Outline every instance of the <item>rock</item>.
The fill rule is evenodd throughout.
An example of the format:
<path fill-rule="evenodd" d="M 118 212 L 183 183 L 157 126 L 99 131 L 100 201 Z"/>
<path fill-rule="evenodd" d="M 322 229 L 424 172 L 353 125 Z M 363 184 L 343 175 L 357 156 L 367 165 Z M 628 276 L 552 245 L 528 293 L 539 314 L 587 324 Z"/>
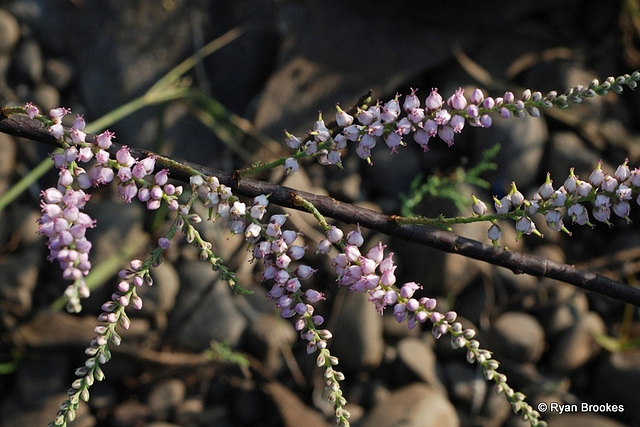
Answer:
<path fill-rule="evenodd" d="M 173 309 L 180 286 L 180 280 L 177 272 L 173 265 L 168 262 L 164 262 L 159 266 L 151 270 L 151 276 L 153 279 L 153 285 L 141 287 L 137 293 L 143 300 L 143 307 L 140 313 L 147 316 L 158 316 L 159 312 L 165 315 Z"/>
<path fill-rule="evenodd" d="M 298 335 L 291 323 L 282 321 L 277 315 L 272 312 L 263 314 L 252 321 L 245 333 L 243 340 L 248 351 L 262 361 L 266 369 L 275 376 L 281 369 L 284 365 L 282 355 L 282 348 L 291 346 L 296 342 Z"/>
<path fill-rule="evenodd" d="M 447 380 L 449 395 L 452 401 L 462 403 L 465 408 L 472 408 L 477 411 L 481 406 L 489 386 L 475 365 L 469 365 L 464 359 L 458 360 L 454 359 L 444 363 L 444 370 Z"/>
<path fill-rule="evenodd" d="M 166 420 L 170 415 L 174 413 L 183 402 L 186 395 L 186 384 L 181 380 L 174 378 L 155 384 L 151 389 L 147 398 L 147 404 L 149 407 L 151 417 L 156 420 Z"/>
<path fill-rule="evenodd" d="M 111 425 L 115 427 L 131 427 L 139 425 L 144 425 L 148 420 L 150 410 L 148 406 L 135 400 L 129 400 L 119 404 L 114 408 L 112 416 L 113 417 Z"/>
<path fill-rule="evenodd" d="M 50 395 L 55 395 L 61 390 L 68 388 L 67 379 L 67 375 L 74 366 L 70 363 L 68 351 L 54 350 L 52 351 L 41 351 L 31 354 L 29 359 L 22 361 L 20 368 L 16 371 L 16 390 L 18 395 L 24 403 L 34 403 L 45 401 Z"/>
<path fill-rule="evenodd" d="M 410 427 L 459 427 L 459 419 L 454 407 L 445 395 L 430 386 L 418 382 L 393 391 L 387 400 L 377 405 L 369 412 L 365 416 L 358 425 L 362 427 L 397 426 Z"/>
<path fill-rule="evenodd" d="M 451 50 L 446 48 L 450 28 L 442 25 L 440 19 L 432 21 L 427 13 L 414 9 L 415 14 L 410 17 L 393 8 L 373 8 L 367 11 L 366 19 L 363 18 L 361 9 L 353 4 L 334 0 L 323 4 L 290 4 L 280 10 L 276 18 L 284 41 L 274 71 L 266 83 L 262 95 L 256 104 L 255 125 L 269 135 L 280 136 L 285 127 L 294 133 L 304 132 L 311 127 L 319 109 L 325 111 L 327 117 L 333 117 L 336 101 L 347 107 L 372 87 L 374 99 L 386 96 L 392 97 L 399 86 L 428 69 L 435 68 L 451 58 Z M 379 56 L 380 48 L 393 40 L 402 40 L 402 49 L 388 49 L 382 62 Z M 423 40 L 430 40 L 429 55 L 413 55 L 410 61 L 406 60 L 407 52 L 423 50 Z M 354 34 L 366 34 L 366 43 L 343 43 Z M 457 42 L 463 45 L 469 44 L 472 40 L 468 35 L 456 34 Z M 324 43 L 318 44 L 314 34 L 323 34 Z M 376 29 L 371 29 L 370 22 L 378 22 Z M 330 27 L 334 30 L 328 33 L 323 30 Z M 340 54 L 336 56 L 336 49 L 340 45 Z"/>
<path fill-rule="evenodd" d="M 60 94 L 57 88 L 49 84 L 45 83 L 39 83 L 33 91 L 33 103 L 41 108 L 41 110 L 46 112 L 53 108 L 56 108 L 60 106 Z"/>
<path fill-rule="evenodd" d="M 368 300 L 368 296 L 360 293 L 345 293 L 344 303 L 335 322 L 340 326 L 333 331 L 332 346 L 332 353 L 339 358 L 341 367 L 348 372 L 357 372 L 363 369 L 373 369 L 381 363 L 384 349 L 382 318 L 376 311 L 374 306 Z"/>
<path fill-rule="evenodd" d="M 147 424 L 147 427 L 182 427 L 178 424 L 175 424 L 161 421 L 155 421 Z"/>
<path fill-rule="evenodd" d="M 169 323 L 169 331 L 172 343 L 179 348 L 194 351 L 201 351 L 209 347 L 211 340 L 226 342 L 232 347 L 237 346 L 240 338 L 247 324 L 247 320 L 242 316 L 236 305 L 235 298 L 243 298 L 234 296 L 227 283 L 218 279 L 217 273 L 213 272 L 209 264 L 201 261 L 192 261 L 180 266 L 179 273 L 181 284 L 175 307 L 170 314 Z"/>
<path fill-rule="evenodd" d="M 594 312 L 588 312 L 577 319 L 575 324 L 569 329 L 559 334 L 548 351 L 548 362 L 550 367 L 557 372 L 570 372 L 582 366 L 594 357 L 600 352 L 601 346 L 594 340 L 593 335 L 605 333 L 606 327 L 600 316 Z"/>
<path fill-rule="evenodd" d="M 557 338 L 559 334 L 573 327 L 588 310 L 588 301 L 584 292 L 574 286 L 558 282 L 553 284 L 549 291 L 550 303 L 544 307 L 537 313 L 537 317 L 542 325 L 549 341 L 553 341 Z"/>
<path fill-rule="evenodd" d="M 38 283 L 39 273 L 39 267 L 42 261 L 41 251 L 35 250 L 28 250 L 21 253 L 12 253 L 3 258 L 0 262 L 0 305 L 5 313 L 11 313 L 15 315 L 26 315 L 32 308 L 33 293 Z"/>
<path fill-rule="evenodd" d="M 569 168 L 575 168 L 574 173 L 582 179 L 586 180 L 597 164 L 599 160 L 598 154 L 588 148 L 583 140 L 573 132 L 565 131 L 558 131 L 550 134 L 550 139 L 549 150 L 550 148 L 548 171 L 554 181 L 554 188 L 561 186 L 569 175 Z"/>
<path fill-rule="evenodd" d="M 412 378 L 408 377 L 406 373 L 401 373 L 400 369 L 405 370 L 409 370 L 414 378 L 416 377 L 438 390 L 444 393 L 446 389 L 438 377 L 438 364 L 435 353 L 431 347 L 427 345 L 425 341 L 419 338 L 408 337 L 401 340 L 397 345 L 397 363 L 402 365 L 397 367 L 398 373 L 394 375 L 395 380 L 401 382 L 410 382 Z M 400 378 L 406 378 L 405 380 Z"/>
<path fill-rule="evenodd" d="M 203 413 L 204 409 L 204 403 L 202 397 L 189 397 L 184 400 L 184 402 L 176 408 L 176 422 L 180 425 L 197 425 L 197 420 L 199 416 Z"/>
<path fill-rule="evenodd" d="M 39 44 L 34 39 L 29 39 L 21 42 L 16 49 L 14 60 L 12 64 L 14 77 L 19 81 L 30 84 L 34 84 L 42 81 L 44 65 L 42 54 Z"/>
<path fill-rule="evenodd" d="M 47 81 L 57 89 L 61 91 L 67 89 L 74 79 L 76 75 L 73 65 L 68 60 L 57 58 L 51 58 L 46 60 L 44 67 L 45 76 Z"/>
<path fill-rule="evenodd" d="M 536 319 L 532 316 L 528 314 L 519 312 L 506 312 L 501 315 L 495 320 L 489 333 L 488 342 L 488 346 L 499 355 L 498 361 L 502 356 L 516 362 L 537 362 L 540 358 L 543 352 L 545 344 L 545 340 L 544 331 Z"/>
<path fill-rule="evenodd" d="M 13 50 L 20 37 L 20 28 L 18 22 L 15 17 L 3 9 L 0 9 L 0 53 L 9 52 Z"/>
<path fill-rule="evenodd" d="M 59 409 L 60 404 L 69 398 L 66 393 L 57 393 L 48 396 L 43 400 L 36 402 L 31 402 L 28 406 L 24 407 L 18 402 L 19 398 L 15 394 L 4 401 L 0 410 L 0 414 L 4 426 L 45 426 L 52 422 L 55 415 Z M 98 425 L 95 417 L 89 411 L 89 407 L 83 403 L 79 405 L 73 425 L 75 427 L 94 427 Z"/>
<path fill-rule="evenodd" d="M 547 126 L 543 117 L 537 118 L 512 119 L 504 120 L 498 117 L 494 119 L 491 127 L 471 132 L 471 144 L 474 149 L 473 165 L 477 162 L 483 152 L 498 143 L 502 146 L 493 161 L 498 165 L 497 170 L 487 172 L 485 178 L 494 185 L 493 192 L 501 198 L 500 190 L 505 194 L 509 190 L 511 181 L 515 181 L 518 187 L 522 191 L 532 185 L 541 185 L 535 181 L 539 173 L 538 166 L 542 158 L 548 137 Z"/>
<path fill-rule="evenodd" d="M 268 424 L 276 425 L 281 424 L 277 421 L 279 417 L 278 409 L 271 400 L 267 390 L 259 389 L 250 384 L 246 384 L 244 388 L 233 390 L 233 398 L 231 402 L 232 412 L 232 416 L 236 422 L 242 425 L 251 425 Z"/>
<path fill-rule="evenodd" d="M 326 421 L 323 415 L 306 405 L 297 394 L 293 392 L 288 388 L 277 382 L 271 382 L 265 385 L 265 390 L 274 403 L 277 408 L 282 420 L 282 425 L 287 426 L 325 427 L 329 427 L 334 424 Z"/>
<path fill-rule="evenodd" d="M 595 399 L 594 403 L 602 403 L 619 404 L 624 405 L 625 410 L 623 414 L 618 414 L 616 417 L 632 425 L 637 425 L 640 421 L 640 416 L 636 410 L 638 402 L 637 395 L 637 385 L 640 380 L 640 350 L 636 349 L 625 352 L 619 352 L 608 354 L 598 361 L 593 379 Z"/>
<path fill-rule="evenodd" d="M 596 413 L 591 412 L 589 413 L 582 413 L 556 414 L 549 417 L 546 421 L 551 425 L 561 427 L 624 427 L 626 424 L 621 423 L 603 415 L 596 414 Z"/>
<path fill-rule="evenodd" d="M 0 134 L 0 194 L 5 194 L 11 182 L 12 175 L 15 173 L 17 149 L 16 143 L 12 137 L 6 134 Z"/>

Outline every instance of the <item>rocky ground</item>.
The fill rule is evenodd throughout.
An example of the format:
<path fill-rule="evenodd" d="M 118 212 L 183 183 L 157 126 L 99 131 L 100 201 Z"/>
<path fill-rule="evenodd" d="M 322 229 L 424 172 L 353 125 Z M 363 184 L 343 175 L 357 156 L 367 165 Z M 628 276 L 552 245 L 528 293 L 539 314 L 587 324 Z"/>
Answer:
<path fill-rule="evenodd" d="M 228 128 L 225 117 L 199 120 L 197 105 L 181 102 L 149 107 L 111 126 L 119 143 L 155 150 L 209 166 L 230 170 L 284 154 L 283 129 L 301 134 L 310 128 L 320 109 L 331 117 L 336 101 L 347 107 L 370 89 L 383 101 L 416 87 L 423 98 L 433 86 L 448 94 L 458 87 L 480 86 L 496 97 L 508 89 L 527 87 L 545 92 L 629 72 L 639 67 L 638 31 L 624 2 L 579 1 L 493 2 L 491 8 L 484 5 L 434 5 L 420 1 L 242 1 L 166 0 L 162 1 L 6 0 L 0 2 L 0 102 L 4 106 L 33 101 L 44 109 L 64 105 L 93 121 L 144 92 L 165 73 L 204 44 L 241 24 L 245 32 L 189 72 L 191 84 L 246 120 L 265 138 Z M 330 426 L 331 406 L 322 395 L 323 380 L 290 323 L 279 319 L 241 245 L 219 227 L 208 227 L 206 234 L 254 296 L 236 297 L 189 245 L 175 245 L 155 275 L 155 286 L 145 290 L 143 311 L 132 314 L 133 326 L 105 369 L 106 380 L 93 386 L 90 405 L 83 405 L 73 426 Z M 531 403 L 623 405 L 624 412 L 599 411 L 544 415 L 552 426 L 603 426 L 640 425 L 636 387 L 640 380 L 640 351 L 631 344 L 640 332 L 636 309 L 563 283 L 523 275 L 368 232 L 371 243 L 381 239 L 397 254 L 399 280 L 422 282 L 424 295 L 437 297 L 442 310 L 452 309 L 478 330 L 481 342 L 500 360 L 511 386 L 525 393 Z M 459 165 L 474 164 L 485 149 L 499 141 L 498 170 L 486 175 L 492 190 L 468 189 L 488 200 L 515 180 L 523 193 L 532 194 L 549 170 L 559 186 L 572 166 L 584 179 L 601 158 L 610 173 L 627 157 L 632 168 L 640 163 L 638 124 L 640 97 L 632 92 L 591 100 L 566 112 L 533 119 L 495 121 L 491 129 L 466 129 L 451 149 L 434 141 L 428 154 L 411 145 L 390 157 L 384 147 L 374 152 L 374 168 L 354 156 L 345 157 L 344 171 L 310 165 L 285 183 L 391 213 L 399 212 L 399 196 L 417 173 L 449 174 Z M 435 342 L 428 328 L 410 331 L 390 316 L 379 316 L 363 296 L 337 290 L 324 259 L 308 259 L 322 268 L 314 285 L 330 297 L 319 309 L 333 327 L 332 352 L 339 356 L 354 426 L 519 426 L 524 425 L 460 351 L 452 351 L 448 339 Z M 73 316 L 51 308 L 66 286 L 57 267 L 45 261 L 45 244 L 37 234 L 38 192 L 55 181 L 49 174 L 0 213 L 0 425 L 38 426 L 50 422 L 80 366 L 102 303 L 110 298 L 115 281 L 109 276 L 86 302 L 81 315 Z M 634 208 L 630 225 L 615 220 L 612 230 L 600 224 L 594 230 L 572 227 L 573 237 L 543 229 L 544 240 L 531 237 L 515 242 L 506 225 L 505 245 L 581 266 L 635 285 L 638 275 L 639 216 Z M 108 191 L 96 192 L 88 209 L 99 225 L 93 234 L 93 264 L 144 255 L 163 230 L 161 222 L 138 205 L 117 203 Z M 50 148 L 0 134 L 0 195 L 44 159 Z M 223 361 L 211 342 L 223 342 L 250 360 L 249 368 Z M 426 200 L 419 208 L 420 215 L 457 214 L 442 200 Z M 313 249 L 313 218 L 294 213 L 291 224 L 305 232 Z M 455 228 L 459 234 L 486 242 L 486 225 Z M 487 71 L 486 76 L 460 64 L 454 52 L 461 50 Z M 598 335 L 612 337 L 606 348 Z"/>

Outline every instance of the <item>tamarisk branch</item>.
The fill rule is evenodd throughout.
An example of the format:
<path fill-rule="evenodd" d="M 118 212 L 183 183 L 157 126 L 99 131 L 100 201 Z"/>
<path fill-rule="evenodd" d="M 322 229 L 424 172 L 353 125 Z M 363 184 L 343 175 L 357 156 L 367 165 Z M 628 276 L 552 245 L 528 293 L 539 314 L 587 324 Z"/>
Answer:
<path fill-rule="evenodd" d="M 165 157 L 149 151 L 130 147 L 130 151 L 133 156 L 141 158 L 151 155 L 156 156 L 156 169 L 168 169 L 172 178 L 189 184 L 189 178 L 196 173 L 208 176 L 216 176 L 221 183 L 231 188 L 234 193 L 248 197 L 255 197 L 262 194 L 270 194 L 269 202 L 285 207 L 300 210 L 302 208 L 294 203 L 295 196 L 300 196 L 314 205 L 322 215 L 347 223 L 357 223 L 366 228 L 448 252 L 479 260 L 509 269 L 518 274 L 525 274 L 559 280 L 592 292 L 630 303 L 640 308 L 640 290 L 601 275 L 542 257 L 502 249 L 435 228 L 421 225 L 398 224 L 393 215 L 388 215 L 340 201 L 330 197 L 322 196 L 259 180 L 248 178 L 238 178 L 234 172 L 222 171 L 194 163 Z M 57 141 L 45 128 L 42 123 L 23 114 L 12 114 L 3 108 L 0 112 L 0 132 L 50 145 L 57 148 Z M 121 148 L 123 144 L 113 143 L 108 151 L 113 155 Z M 87 135 L 87 142 L 95 141 L 96 135 Z"/>

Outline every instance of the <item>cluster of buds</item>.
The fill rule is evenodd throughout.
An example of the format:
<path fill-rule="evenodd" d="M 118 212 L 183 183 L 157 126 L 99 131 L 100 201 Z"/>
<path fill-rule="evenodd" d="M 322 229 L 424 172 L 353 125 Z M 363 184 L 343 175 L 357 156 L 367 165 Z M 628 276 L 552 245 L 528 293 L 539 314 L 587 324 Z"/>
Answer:
<path fill-rule="evenodd" d="M 102 323 L 94 328 L 95 335 L 84 352 L 88 357 L 83 366 L 76 369 L 75 373 L 78 378 L 73 383 L 67 393 L 70 398 L 61 404 L 59 412 L 50 426 L 64 426 L 68 422 L 73 421 L 80 401 L 89 402 L 89 388 L 97 381 L 101 381 L 105 378 L 101 367 L 111 359 L 111 352 L 108 347 L 109 343 L 119 347 L 122 339 L 115 329 L 118 324 L 126 331 L 130 326 L 130 320 L 125 312 L 125 308 L 130 305 L 139 310 L 142 306 L 142 300 L 137 294 L 136 289 L 144 285 L 152 285 L 152 280 L 149 274 L 149 265 L 139 260 L 134 260 L 130 262 L 130 268 L 121 270 L 118 275 L 120 279 L 117 292 L 112 295 L 112 299 L 102 305 L 102 312 L 97 319 Z"/>
<path fill-rule="evenodd" d="M 611 226 L 611 212 L 630 223 L 629 216 L 634 193 L 640 193 L 640 169 L 630 170 L 627 158 L 612 175 L 602 170 L 602 160 L 590 174 L 586 181 L 580 180 L 571 167 L 569 175 L 561 186 L 555 190 L 549 172 L 545 181 L 530 199 L 526 199 L 513 182 L 508 194 L 500 199 L 494 196 L 495 215 L 487 215 L 487 205 L 473 194 L 473 212 L 481 219 L 493 222 L 487 234 L 496 246 L 502 231 L 496 220 L 500 218 L 513 218 L 516 222 L 517 238 L 531 234 L 542 235 L 536 228 L 533 218 L 537 214 L 543 215 L 546 223 L 551 230 L 572 234 L 565 226 L 563 218 L 565 211 L 572 224 L 594 226 L 590 221 L 589 211 L 585 205 L 591 204 L 591 214 L 595 220 Z M 635 200 L 640 206 L 640 194 Z"/>
<path fill-rule="evenodd" d="M 569 89 L 563 95 L 551 90 L 545 95 L 538 91 L 524 90 L 519 98 L 509 90 L 499 97 L 486 97 L 480 88 L 473 89 L 468 100 L 464 95 L 464 90 L 460 87 L 445 101 L 434 87 L 422 104 L 414 88 L 400 105 L 400 93 L 385 103 L 378 101 L 374 105 L 358 107 L 354 117 L 336 104 L 335 120 L 340 131 L 333 136 L 325 124 L 321 112 L 306 140 L 285 131 L 287 145 L 298 152 L 285 161 L 285 172 L 292 173 L 299 169 L 298 158 L 306 156 L 314 156 L 323 164 L 332 164 L 340 166 L 341 150 L 346 147 L 348 142 L 356 142 L 356 154 L 371 164 L 371 152 L 378 138 L 382 137 L 392 153 L 397 152 L 399 146 L 406 145 L 405 138 L 410 135 L 422 148 L 425 152 L 429 150 L 429 140 L 437 136 L 449 146 L 453 145 L 455 135 L 463 130 L 466 123 L 474 127 L 490 127 L 492 123 L 491 114 L 496 114 L 503 118 L 532 116 L 539 117 L 541 108 L 547 109 L 553 107 L 565 108 L 571 103 L 576 104 L 587 98 L 606 94 L 610 91 L 621 93 L 624 85 L 633 89 L 640 79 L 640 71 L 614 78 L 609 76 L 602 84 L 596 78 L 586 87 L 579 85 Z"/>

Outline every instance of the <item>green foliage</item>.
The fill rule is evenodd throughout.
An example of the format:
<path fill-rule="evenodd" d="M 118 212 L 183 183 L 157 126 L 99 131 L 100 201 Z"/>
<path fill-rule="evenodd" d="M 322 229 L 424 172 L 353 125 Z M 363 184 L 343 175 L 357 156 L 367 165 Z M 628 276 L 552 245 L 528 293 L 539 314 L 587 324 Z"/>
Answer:
<path fill-rule="evenodd" d="M 402 217 L 414 217 L 418 215 L 413 211 L 422 201 L 429 197 L 437 197 L 451 200 L 455 205 L 458 210 L 463 211 L 471 204 L 471 197 L 467 192 L 461 191 L 460 186 L 464 184 L 475 186 L 486 189 L 490 188 L 490 183 L 481 177 L 484 172 L 490 170 L 496 170 L 497 166 L 493 161 L 500 149 L 500 145 L 497 144 L 484 151 L 481 160 L 474 166 L 468 169 L 461 166 L 457 167 L 453 173 L 447 176 L 443 176 L 434 174 L 426 177 L 422 174 L 417 175 L 413 180 L 411 184 L 411 189 L 409 194 L 400 193 L 400 198 L 402 203 L 401 210 Z"/>

